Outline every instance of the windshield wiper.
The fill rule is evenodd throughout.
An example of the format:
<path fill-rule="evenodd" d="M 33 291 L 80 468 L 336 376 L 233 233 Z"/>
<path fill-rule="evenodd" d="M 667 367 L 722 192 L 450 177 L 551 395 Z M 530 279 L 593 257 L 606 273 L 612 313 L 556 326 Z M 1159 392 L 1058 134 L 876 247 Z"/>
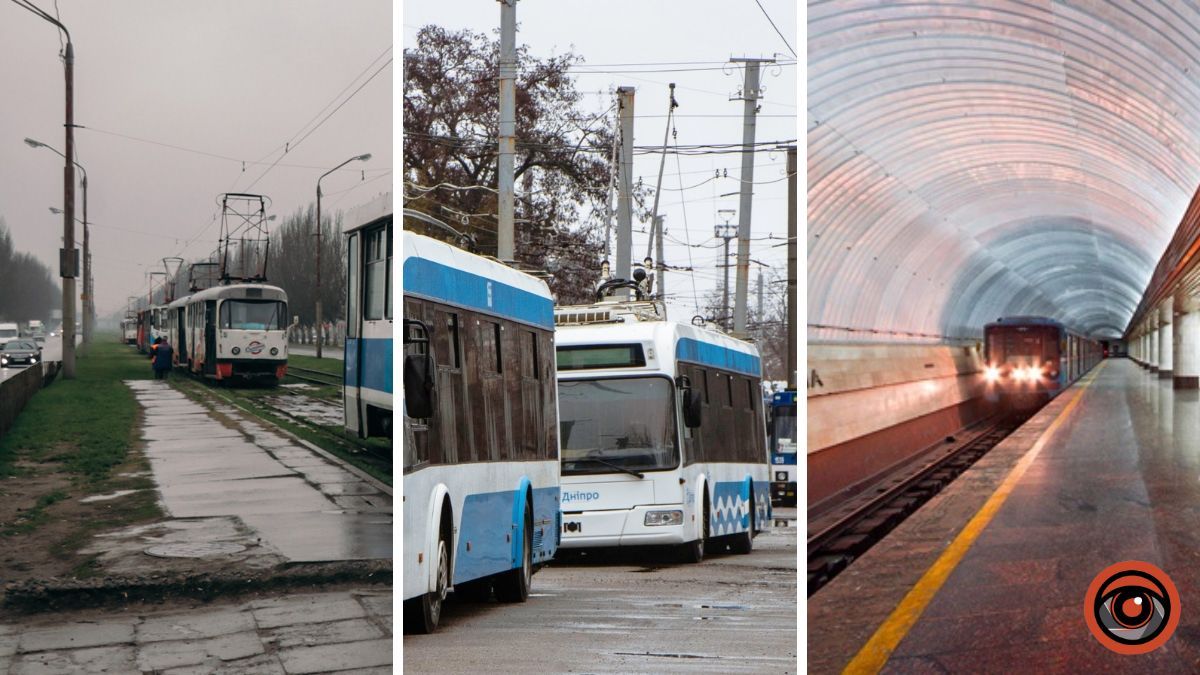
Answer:
<path fill-rule="evenodd" d="M 590 461 L 605 465 L 634 476 L 640 479 L 644 479 L 644 474 L 642 473 L 596 457 L 584 457 L 568 461 L 578 462 L 579 461 Z"/>

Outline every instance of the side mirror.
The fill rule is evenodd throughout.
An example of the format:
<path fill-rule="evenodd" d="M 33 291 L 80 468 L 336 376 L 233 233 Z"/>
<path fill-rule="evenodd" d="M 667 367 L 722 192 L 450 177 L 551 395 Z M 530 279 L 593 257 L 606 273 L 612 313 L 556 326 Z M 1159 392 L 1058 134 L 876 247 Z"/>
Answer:
<path fill-rule="evenodd" d="M 701 401 L 700 397 L 692 388 L 690 380 L 687 376 L 680 376 L 676 378 L 676 386 L 681 389 L 682 399 L 682 408 L 684 423 L 687 428 L 697 428 L 701 426 L 702 417 L 701 412 Z"/>
<path fill-rule="evenodd" d="M 434 376 L 436 369 L 432 356 L 428 354 L 411 354 L 404 357 L 404 385 L 406 410 L 409 417 L 416 418 L 429 418 L 433 416 L 433 395 L 436 383 Z"/>

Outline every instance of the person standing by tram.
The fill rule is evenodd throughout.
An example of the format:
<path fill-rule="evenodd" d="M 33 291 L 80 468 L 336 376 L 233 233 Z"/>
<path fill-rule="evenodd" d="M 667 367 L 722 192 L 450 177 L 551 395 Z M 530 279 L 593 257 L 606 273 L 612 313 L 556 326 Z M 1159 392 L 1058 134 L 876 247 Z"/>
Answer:
<path fill-rule="evenodd" d="M 167 379 L 172 366 L 172 361 L 173 347 L 162 337 L 157 337 L 152 347 L 151 352 L 152 367 L 155 375 L 155 379 Z"/>

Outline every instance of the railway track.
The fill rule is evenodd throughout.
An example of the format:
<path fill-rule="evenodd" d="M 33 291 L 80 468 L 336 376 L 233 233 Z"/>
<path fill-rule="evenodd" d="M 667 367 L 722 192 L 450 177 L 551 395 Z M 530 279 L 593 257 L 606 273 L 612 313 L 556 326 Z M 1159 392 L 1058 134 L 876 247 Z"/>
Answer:
<path fill-rule="evenodd" d="M 954 438 L 954 442 L 926 452 L 913 463 L 907 465 L 867 490 L 809 519 L 808 556 L 808 596 L 812 596 L 911 514 L 1022 424 L 1033 413 L 1017 413 L 998 416 Z"/>
<path fill-rule="evenodd" d="M 306 382 L 323 385 L 335 385 L 340 386 L 342 383 L 342 376 L 331 374 L 323 371 L 301 368 L 289 364 L 287 371 L 288 376 Z"/>

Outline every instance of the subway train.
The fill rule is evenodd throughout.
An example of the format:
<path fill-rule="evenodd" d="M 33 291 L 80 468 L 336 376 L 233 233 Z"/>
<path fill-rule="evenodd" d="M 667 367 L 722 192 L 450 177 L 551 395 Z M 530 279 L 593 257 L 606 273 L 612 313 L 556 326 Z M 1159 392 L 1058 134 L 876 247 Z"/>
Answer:
<path fill-rule="evenodd" d="M 1001 318 L 984 326 L 986 396 L 989 401 L 1024 407 L 1040 404 L 1051 399 L 1105 358 L 1102 344 L 1072 331 L 1059 322 L 1045 317 L 1016 316 Z"/>

